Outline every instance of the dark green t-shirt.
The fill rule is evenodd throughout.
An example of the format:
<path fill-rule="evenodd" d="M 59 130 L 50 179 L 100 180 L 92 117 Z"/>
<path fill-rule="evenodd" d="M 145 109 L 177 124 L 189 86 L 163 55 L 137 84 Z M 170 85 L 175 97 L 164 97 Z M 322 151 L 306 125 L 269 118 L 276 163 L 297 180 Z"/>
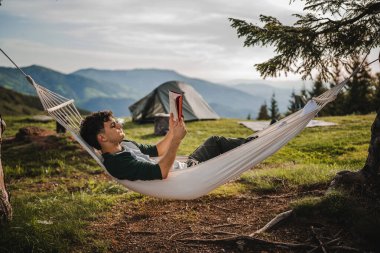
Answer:
<path fill-rule="evenodd" d="M 103 154 L 104 161 L 103 163 L 109 173 L 114 177 L 118 179 L 125 179 L 133 181 L 136 180 L 151 180 L 162 179 L 161 171 L 159 165 L 156 163 L 150 162 L 147 157 L 146 160 L 143 159 L 144 155 L 143 154 L 153 157 L 158 156 L 157 148 L 155 145 L 141 144 L 131 141 L 124 141 L 120 144 L 123 146 L 123 150 L 114 154 L 106 153 Z"/>

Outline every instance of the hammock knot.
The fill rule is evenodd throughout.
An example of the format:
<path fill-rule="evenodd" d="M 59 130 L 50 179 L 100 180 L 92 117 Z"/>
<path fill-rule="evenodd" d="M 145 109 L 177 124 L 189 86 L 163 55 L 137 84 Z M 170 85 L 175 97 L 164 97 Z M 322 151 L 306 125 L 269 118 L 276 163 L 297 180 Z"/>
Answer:
<path fill-rule="evenodd" d="M 37 86 L 37 85 L 33 79 L 30 75 L 28 75 L 25 77 L 30 84 L 35 87 Z"/>

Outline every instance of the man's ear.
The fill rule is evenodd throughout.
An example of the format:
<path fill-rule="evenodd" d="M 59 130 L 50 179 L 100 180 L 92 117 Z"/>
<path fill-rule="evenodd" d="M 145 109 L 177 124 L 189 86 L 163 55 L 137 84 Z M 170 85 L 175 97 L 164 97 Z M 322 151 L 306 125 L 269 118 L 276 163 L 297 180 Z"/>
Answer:
<path fill-rule="evenodd" d="M 101 133 L 97 134 L 97 139 L 99 143 L 104 142 L 107 140 L 105 135 Z"/>

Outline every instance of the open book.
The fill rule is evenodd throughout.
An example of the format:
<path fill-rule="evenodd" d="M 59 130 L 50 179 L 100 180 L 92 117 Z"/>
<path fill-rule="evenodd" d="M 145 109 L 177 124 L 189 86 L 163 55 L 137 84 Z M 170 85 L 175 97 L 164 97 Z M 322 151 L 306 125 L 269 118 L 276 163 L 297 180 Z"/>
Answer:
<path fill-rule="evenodd" d="M 178 120 L 181 116 L 182 118 L 182 108 L 183 98 L 183 94 L 177 92 L 171 91 L 169 91 L 169 105 L 170 113 L 173 113 L 174 119 L 174 120 Z"/>

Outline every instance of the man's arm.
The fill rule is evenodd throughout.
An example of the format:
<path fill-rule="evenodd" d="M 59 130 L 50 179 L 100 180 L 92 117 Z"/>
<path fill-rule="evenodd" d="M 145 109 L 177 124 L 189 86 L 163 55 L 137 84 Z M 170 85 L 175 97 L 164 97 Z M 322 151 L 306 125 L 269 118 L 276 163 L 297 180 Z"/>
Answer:
<path fill-rule="evenodd" d="M 139 161 L 128 152 L 122 152 L 118 154 L 106 154 L 102 157 L 104 157 L 104 165 L 109 173 L 114 177 L 122 180 L 125 179 L 133 181 L 136 180 L 151 180 L 162 179 L 161 170 L 158 164 L 154 164 L 144 161 Z"/>
<path fill-rule="evenodd" d="M 176 154 L 180 144 L 182 140 L 185 136 L 187 132 L 186 131 L 185 125 L 183 119 L 183 118 L 171 123 L 173 123 L 172 132 L 172 136 L 171 140 L 167 143 L 168 146 L 165 153 L 163 154 L 162 158 L 158 163 L 160 167 L 161 173 L 163 179 L 167 178 L 167 177 L 176 157 Z M 171 114 L 171 118 L 172 120 L 172 116 Z"/>
<path fill-rule="evenodd" d="M 169 124 L 169 130 L 165 137 L 156 144 L 157 152 L 158 152 L 158 156 L 163 156 L 168 150 L 172 141 L 173 137 L 174 119 L 173 115 L 174 114 L 170 113 Z"/>

